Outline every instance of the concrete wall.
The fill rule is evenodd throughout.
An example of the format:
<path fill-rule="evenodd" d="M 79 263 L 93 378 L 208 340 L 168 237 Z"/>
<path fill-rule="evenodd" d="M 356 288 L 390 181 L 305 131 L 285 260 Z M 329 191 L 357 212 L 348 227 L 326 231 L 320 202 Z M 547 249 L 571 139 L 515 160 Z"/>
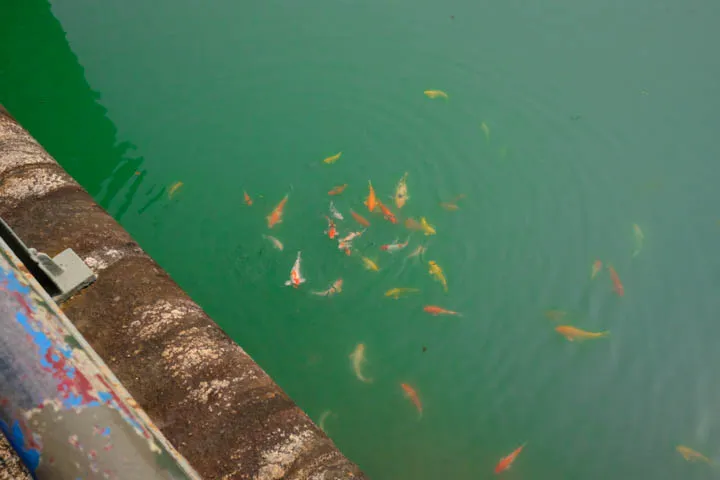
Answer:
<path fill-rule="evenodd" d="M 31 136 L 0 107 L 0 214 L 28 245 L 52 256 L 67 248 L 73 248 L 99 276 L 98 281 L 60 306 L 63 310 L 169 440 L 206 479 L 339 479 L 366 478 L 358 468 L 343 456 L 332 443 L 252 359 L 213 322 L 132 239 L 47 153 Z"/>

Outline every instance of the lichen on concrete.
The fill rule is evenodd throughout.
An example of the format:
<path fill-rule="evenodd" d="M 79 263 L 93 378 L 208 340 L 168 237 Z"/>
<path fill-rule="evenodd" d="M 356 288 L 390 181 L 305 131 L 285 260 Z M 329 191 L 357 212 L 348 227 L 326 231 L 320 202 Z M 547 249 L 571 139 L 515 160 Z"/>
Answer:
<path fill-rule="evenodd" d="M 16 122 L 0 108 L 0 215 L 28 245 L 52 256 L 70 247 L 98 273 L 98 280 L 62 305 L 63 310 L 165 436 L 206 479 L 240 479 L 335 480 L 365 477 L 359 469 L 339 452 L 333 443 L 292 401 L 253 360 L 214 323 L 186 294 L 90 196 L 78 186 Z"/>

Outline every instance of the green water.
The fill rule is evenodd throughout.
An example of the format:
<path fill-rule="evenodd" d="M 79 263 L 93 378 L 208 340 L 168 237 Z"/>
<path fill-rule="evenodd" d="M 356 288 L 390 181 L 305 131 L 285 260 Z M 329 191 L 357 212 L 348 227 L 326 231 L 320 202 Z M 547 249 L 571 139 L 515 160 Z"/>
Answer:
<path fill-rule="evenodd" d="M 327 430 L 341 449 L 375 479 L 491 479 L 496 462 L 525 441 L 527 445 L 505 479 L 716 479 L 720 471 L 703 463 L 689 464 L 673 449 L 681 443 L 712 457 L 720 454 L 719 244 L 720 112 L 720 4 L 714 1 L 673 2 L 669 0 L 520 2 L 331 0 L 202 3 L 185 0 L 55 2 L 1 0 L 0 100 L 140 243 L 283 388 L 315 421 L 328 408 Z M 367 212 L 363 204 L 369 178 L 385 202 L 406 170 L 411 199 L 399 213 L 402 218 L 425 216 L 438 229 L 435 237 L 413 234 L 408 249 L 393 256 L 379 250 L 379 245 L 407 237 L 408 230 Z M 373 221 L 355 249 L 379 262 L 380 272 L 365 271 L 359 258 L 344 256 L 323 233 L 331 186 L 350 184 L 335 203 L 345 216 L 341 233 L 357 227 L 348 215 L 351 207 Z M 610 338 L 572 344 L 558 334 L 544 312 L 549 308 L 570 311 L 565 322 L 590 331 L 611 330 Z M 427 265 L 404 260 L 408 253 L 427 241 L 427 260 L 436 260 L 448 276 L 448 294 L 428 274 Z M 625 287 L 625 297 L 615 295 L 607 270 L 591 281 L 590 266 L 596 258 L 615 266 Z M 360 341 L 366 345 L 368 385 L 355 379 L 348 356 Z M 307 283 L 297 290 L 282 286 L 300 249 Z M 269 232 L 264 217 L 290 191 L 284 222 Z M 463 312 L 463 318 L 431 317 L 421 310 L 428 303 Z M 311 295 L 342 276 L 345 291 L 330 299 Z M 417 287 L 422 293 L 395 301 L 382 296 L 391 287 Z M 399 384 L 412 384 L 424 404 L 421 420 Z M 641 253 L 634 258 L 633 223 L 641 227 L 646 238 Z M 261 236 L 272 233 L 286 244 L 278 253 Z M 444 89 L 450 99 L 429 100 L 423 90 Z M 438 204 L 465 193 L 454 213 Z M 332 166 L 320 160 L 341 150 L 344 155 Z M 256 199 L 252 208 L 242 204 L 244 188 Z M 169 200 L 168 187 L 179 180 L 185 184 Z"/>

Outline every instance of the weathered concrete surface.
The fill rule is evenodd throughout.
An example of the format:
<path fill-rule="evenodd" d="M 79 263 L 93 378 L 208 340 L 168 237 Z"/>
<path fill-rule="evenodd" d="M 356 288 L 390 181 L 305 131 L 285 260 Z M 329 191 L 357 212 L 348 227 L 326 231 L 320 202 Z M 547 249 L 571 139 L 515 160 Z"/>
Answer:
<path fill-rule="evenodd" d="M 28 245 L 53 256 L 66 248 L 73 248 L 99 276 L 96 282 L 61 306 L 63 310 L 169 440 L 205 478 L 274 480 L 279 479 L 312 479 L 323 480 L 365 478 L 361 471 L 340 453 L 334 445 L 245 352 L 226 335 L 169 277 L 133 240 L 7 113 L 0 109 L 0 214 Z"/>
<path fill-rule="evenodd" d="M 31 477 L 10 445 L 2 434 L 0 434 L 0 480 L 31 480 Z"/>

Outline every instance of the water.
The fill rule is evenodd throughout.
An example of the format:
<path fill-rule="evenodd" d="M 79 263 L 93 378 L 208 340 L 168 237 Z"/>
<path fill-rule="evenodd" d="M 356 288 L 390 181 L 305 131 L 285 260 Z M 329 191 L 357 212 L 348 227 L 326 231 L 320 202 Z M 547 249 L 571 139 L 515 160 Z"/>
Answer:
<path fill-rule="evenodd" d="M 713 458 L 720 453 L 719 307 L 720 262 L 717 258 L 720 100 L 719 4 L 706 0 L 680 4 L 667 0 L 518 2 L 329 0 L 198 3 L 186 0 L 57 3 L 3 1 L 0 22 L 0 100 L 188 292 L 316 420 L 329 408 L 326 428 L 339 447 L 376 479 L 490 478 L 496 462 L 525 441 L 527 446 L 505 478 L 715 479 L 719 472 L 706 464 L 688 464 L 673 448 L 684 443 Z M 400 216 L 426 216 L 439 233 L 428 239 L 415 232 L 405 253 L 390 256 L 377 248 L 409 233 L 367 212 L 362 204 L 370 178 L 383 201 L 406 170 L 411 199 Z M 357 248 L 380 264 L 380 272 L 365 271 L 358 257 L 345 257 L 324 234 L 329 188 L 346 182 L 350 186 L 335 202 L 347 217 L 351 207 L 373 221 Z M 544 310 L 569 310 L 568 323 L 591 331 L 610 330 L 610 338 L 572 344 L 558 335 Z M 426 264 L 403 262 L 405 254 L 428 240 L 427 260 L 437 260 L 449 279 L 448 294 L 428 274 Z M 625 297 L 614 295 L 607 271 L 590 281 L 590 267 L 595 258 L 615 266 L 625 287 Z M 366 345 L 368 385 L 354 378 L 348 356 L 360 341 Z M 302 250 L 307 284 L 297 291 L 283 286 L 298 250 Z M 289 192 L 284 223 L 268 232 L 264 216 Z M 309 290 L 325 288 L 339 276 L 345 281 L 343 294 L 330 299 L 311 296 Z M 429 317 L 421 308 L 430 303 L 462 312 L 463 318 Z M 418 287 L 422 294 L 394 301 L 382 296 L 391 287 Z M 424 404 L 422 420 L 399 386 L 412 384 Z M 633 259 L 633 223 L 643 227 L 644 250 Z M 274 251 L 261 234 L 270 232 L 285 242 L 285 252 Z M 446 212 L 438 204 L 465 193 L 458 212 Z M 427 88 L 447 91 L 448 101 L 425 98 Z M 335 165 L 321 165 L 322 158 L 343 151 Z M 185 183 L 170 200 L 167 189 L 178 180 Z M 256 201 L 251 208 L 242 203 L 245 188 Z"/>

